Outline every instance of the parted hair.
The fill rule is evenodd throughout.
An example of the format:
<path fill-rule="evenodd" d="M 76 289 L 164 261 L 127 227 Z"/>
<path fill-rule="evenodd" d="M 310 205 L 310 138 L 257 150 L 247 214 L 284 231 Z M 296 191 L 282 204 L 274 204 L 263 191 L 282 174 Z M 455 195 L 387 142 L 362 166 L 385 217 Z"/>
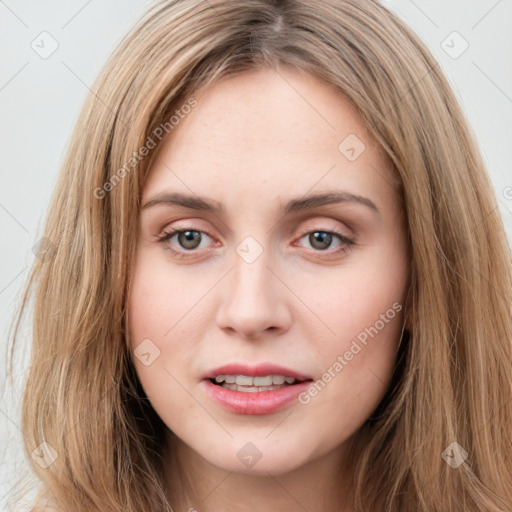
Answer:
<path fill-rule="evenodd" d="M 44 255 L 34 260 L 12 327 L 11 362 L 21 322 L 31 300 L 31 358 L 24 387 L 21 422 L 26 454 L 36 477 L 38 492 L 30 511 L 89 512 L 124 512 L 169 511 L 173 502 L 164 482 L 161 448 L 166 428 L 150 404 L 137 378 L 130 349 L 126 307 L 137 239 L 141 196 L 147 174 L 158 148 L 140 155 L 150 136 L 198 91 L 220 79 L 264 67 L 277 71 L 285 65 L 330 83 L 354 106 L 392 164 L 406 217 L 410 252 L 410 291 L 406 308 L 407 332 L 402 338 L 393 379 L 383 401 L 361 429 L 351 484 L 358 512 L 494 512 L 512 510 L 512 276 L 510 252 L 496 200 L 474 136 L 440 67 L 423 43 L 397 16 L 375 0 L 162 0 L 153 3 L 116 48 L 96 80 L 82 108 L 60 170 L 43 229 Z M 468 453 L 460 465 L 452 467 L 441 454 L 460 446 Z M 43 441 L 52 463 L 43 469 L 30 455 Z"/>

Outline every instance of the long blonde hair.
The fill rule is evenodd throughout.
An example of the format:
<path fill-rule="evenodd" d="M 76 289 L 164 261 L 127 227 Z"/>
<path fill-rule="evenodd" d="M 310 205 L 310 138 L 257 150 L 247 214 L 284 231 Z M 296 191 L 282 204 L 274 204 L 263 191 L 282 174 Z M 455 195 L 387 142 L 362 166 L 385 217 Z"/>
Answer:
<path fill-rule="evenodd" d="M 290 66 L 330 83 L 353 104 L 394 165 L 406 214 L 411 251 L 411 290 L 406 312 L 409 328 L 404 336 L 392 383 L 383 401 L 362 428 L 353 481 L 357 511 L 420 512 L 500 511 L 512 509 L 512 277 L 510 253 L 497 204 L 475 140 L 457 102 L 436 61 L 415 34 L 385 7 L 372 0 L 214 0 L 164 0 L 156 2 L 123 40 L 102 71 L 84 105 L 62 167 L 44 227 L 46 254 L 34 262 L 16 319 L 12 348 L 30 295 L 35 293 L 31 363 L 24 391 L 22 417 L 26 455 L 43 485 L 32 511 L 46 510 L 51 503 L 60 511 L 86 512 L 171 510 L 162 472 L 161 446 L 166 428 L 149 403 L 134 372 L 126 314 L 142 188 L 156 149 L 141 157 L 141 150 L 159 127 L 168 127 L 172 114 L 192 99 L 194 92 L 218 79 L 260 67 Z M 45 470 L 29 456 L 44 441 L 50 464 Z M 456 468 L 446 462 L 457 454 L 464 461 Z"/>

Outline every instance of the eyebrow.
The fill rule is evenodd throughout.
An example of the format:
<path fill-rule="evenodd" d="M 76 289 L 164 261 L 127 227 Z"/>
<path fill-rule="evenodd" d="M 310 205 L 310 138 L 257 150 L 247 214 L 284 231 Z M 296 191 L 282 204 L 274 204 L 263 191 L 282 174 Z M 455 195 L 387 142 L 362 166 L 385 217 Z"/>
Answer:
<path fill-rule="evenodd" d="M 353 203 L 363 205 L 380 215 L 380 210 L 372 200 L 366 197 L 345 191 L 331 191 L 331 192 L 315 194 L 300 198 L 290 200 L 285 204 L 281 206 L 281 212 L 285 215 L 302 212 L 322 206 L 331 204 L 346 203 Z M 205 211 L 217 214 L 223 214 L 225 210 L 222 204 L 212 199 L 198 196 L 179 193 L 161 193 L 149 200 L 142 206 L 142 210 L 158 205 L 175 205 L 194 210 Z"/>

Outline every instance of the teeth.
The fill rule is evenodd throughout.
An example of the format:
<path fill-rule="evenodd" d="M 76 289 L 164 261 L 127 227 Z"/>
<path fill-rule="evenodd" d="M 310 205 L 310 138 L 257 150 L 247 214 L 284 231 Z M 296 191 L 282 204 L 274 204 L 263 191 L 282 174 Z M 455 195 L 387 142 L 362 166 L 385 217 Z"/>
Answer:
<path fill-rule="evenodd" d="M 239 385 L 248 386 L 252 386 L 254 383 L 254 378 L 250 376 L 238 375 L 236 377 L 236 384 Z"/>
<path fill-rule="evenodd" d="M 257 376 L 257 377 L 241 375 L 219 375 L 215 377 L 215 381 L 220 384 L 224 383 L 237 386 L 252 386 L 258 388 L 272 386 L 278 386 L 283 385 L 286 381 L 286 384 L 292 384 L 296 382 L 296 379 L 291 377 L 286 377 L 279 375 Z M 229 389 L 233 389 L 225 385 Z"/>
<path fill-rule="evenodd" d="M 273 382 L 273 377 L 271 376 L 267 376 L 263 377 L 254 377 L 254 385 L 257 386 L 271 386 Z"/>
<path fill-rule="evenodd" d="M 250 393 L 262 392 L 263 391 L 268 391 L 285 387 L 285 385 L 275 386 L 239 386 L 235 384 L 229 384 L 223 383 L 221 386 L 227 389 L 233 390 L 234 391 L 238 391 Z"/>

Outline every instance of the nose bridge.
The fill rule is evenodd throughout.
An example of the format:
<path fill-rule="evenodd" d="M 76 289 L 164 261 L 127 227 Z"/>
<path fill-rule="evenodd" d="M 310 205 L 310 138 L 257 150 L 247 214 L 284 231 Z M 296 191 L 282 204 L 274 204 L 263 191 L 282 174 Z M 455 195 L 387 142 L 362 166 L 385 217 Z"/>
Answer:
<path fill-rule="evenodd" d="M 223 297 L 223 302 L 220 306 L 218 320 L 219 326 L 233 329 L 246 336 L 256 336 L 259 332 L 271 328 L 282 328 L 285 324 L 288 317 L 282 294 L 284 290 L 279 290 L 279 283 L 271 270 L 273 258 L 269 245 L 268 237 L 261 242 L 252 236 L 246 236 L 235 249 L 236 254 L 233 255 L 233 270 L 226 284 L 227 290 Z"/>
<path fill-rule="evenodd" d="M 264 247 L 254 237 L 250 236 L 244 239 L 236 248 L 236 256 L 234 259 L 234 277 L 236 294 L 241 296 L 246 300 L 249 298 L 257 299 L 256 293 L 260 294 L 267 291 L 270 285 L 269 281 L 272 274 L 268 268 L 271 262 L 271 252 L 268 246 Z"/>

